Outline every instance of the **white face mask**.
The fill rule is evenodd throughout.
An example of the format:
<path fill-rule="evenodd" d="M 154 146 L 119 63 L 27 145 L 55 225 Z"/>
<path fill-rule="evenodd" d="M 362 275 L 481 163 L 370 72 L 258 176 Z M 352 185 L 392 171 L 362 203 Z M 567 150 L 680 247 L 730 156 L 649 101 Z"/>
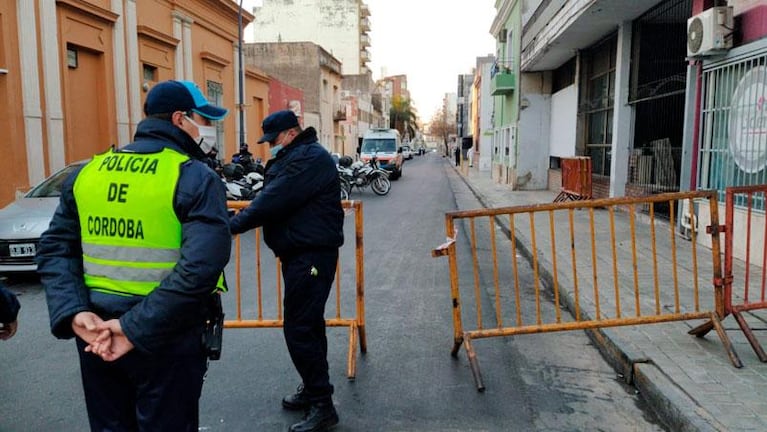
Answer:
<path fill-rule="evenodd" d="M 217 137 L 216 128 L 213 126 L 204 126 L 198 124 L 188 116 L 184 116 L 187 120 L 198 128 L 199 136 L 198 138 L 193 138 L 197 143 L 200 147 L 204 154 L 208 154 L 215 146 L 217 142 Z"/>

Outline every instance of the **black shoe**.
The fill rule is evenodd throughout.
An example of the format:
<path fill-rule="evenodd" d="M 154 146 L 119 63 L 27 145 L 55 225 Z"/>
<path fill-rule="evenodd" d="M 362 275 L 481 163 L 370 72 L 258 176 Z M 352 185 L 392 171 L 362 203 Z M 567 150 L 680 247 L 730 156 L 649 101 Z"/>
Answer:
<path fill-rule="evenodd" d="M 339 418 L 332 402 L 325 402 L 323 403 L 311 404 L 309 411 L 305 417 L 304 420 L 291 426 L 288 432 L 322 432 L 330 430 L 334 426 L 338 424 Z"/>
<path fill-rule="evenodd" d="M 304 411 L 309 409 L 311 405 L 307 395 L 304 391 L 303 385 L 299 385 L 296 393 L 286 396 L 282 400 L 282 404 L 283 408 L 290 410 L 299 411 Z"/>

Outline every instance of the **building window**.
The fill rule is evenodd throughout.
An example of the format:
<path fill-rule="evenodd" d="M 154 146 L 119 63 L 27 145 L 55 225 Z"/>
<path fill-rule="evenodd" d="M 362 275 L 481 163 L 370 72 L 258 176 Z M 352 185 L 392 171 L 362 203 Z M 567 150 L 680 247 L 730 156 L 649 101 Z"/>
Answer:
<path fill-rule="evenodd" d="M 698 189 L 718 189 L 722 201 L 726 187 L 759 185 L 767 182 L 767 97 L 767 49 L 763 49 L 745 58 L 735 58 L 714 68 L 704 68 L 702 87 L 703 91 L 702 100 L 700 136 L 700 155 L 698 165 Z M 766 205 L 758 195 L 752 206 L 763 211 Z M 737 195 L 735 205 L 745 205 L 745 195 Z"/>
<path fill-rule="evenodd" d="M 224 106 L 223 99 L 223 84 L 212 81 L 207 81 L 207 98 L 210 103 L 219 106 Z M 217 132 L 216 147 L 219 154 L 223 154 L 222 147 L 224 140 L 224 121 L 217 121 L 215 124 Z"/>
<path fill-rule="evenodd" d="M 157 82 L 157 67 L 144 63 L 142 67 L 143 82 Z"/>
<path fill-rule="evenodd" d="M 600 43 L 586 53 L 583 59 L 583 68 L 585 72 L 581 81 L 582 95 L 579 111 L 583 115 L 585 126 L 586 155 L 592 158 L 592 174 L 610 176 L 613 118 L 613 110 L 615 90 L 616 50 L 617 37 L 613 36 Z"/>
<path fill-rule="evenodd" d="M 78 67 L 78 53 L 77 49 L 73 46 L 68 44 L 67 49 L 67 65 L 68 67 L 73 69 Z"/>

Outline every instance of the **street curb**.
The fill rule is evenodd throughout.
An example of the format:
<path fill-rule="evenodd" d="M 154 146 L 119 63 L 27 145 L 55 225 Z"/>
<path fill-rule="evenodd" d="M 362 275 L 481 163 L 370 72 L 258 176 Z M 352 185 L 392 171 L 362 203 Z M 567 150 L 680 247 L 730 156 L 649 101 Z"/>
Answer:
<path fill-rule="evenodd" d="M 611 337 L 612 330 L 608 328 L 584 330 L 605 359 L 628 384 L 635 386 L 649 407 L 660 419 L 669 430 L 682 432 L 707 431 L 715 432 L 728 431 L 726 427 L 719 422 L 707 411 L 702 407 L 675 382 L 659 368 L 644 356 L 616 343 L 617 338 Z M 492 208 L 488 204 L 488 200 L 482 192 L 474 187 L 458 169 L 454 167 L 463 181 L 484 208 Z M 551 290 L 554 285 L 550 270 L 538 264 L 539 276 L 547 289 Z M 533 266 L 533 256 L 528 246 L 515 236 L 517 251 Z M 574 310 L 574 300 L 564 288 L 560 287 L 560 297 L 570 311 Z M 508 225 L 502 218 L 496 218 L 496 222 L 510 239 L 510 231 Z"/>

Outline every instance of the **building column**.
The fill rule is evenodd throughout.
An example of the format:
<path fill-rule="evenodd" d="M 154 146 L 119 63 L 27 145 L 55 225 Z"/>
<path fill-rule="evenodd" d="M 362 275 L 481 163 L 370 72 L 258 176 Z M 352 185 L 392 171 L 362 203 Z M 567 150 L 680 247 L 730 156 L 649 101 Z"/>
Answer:
<path fill-rule="evenodd" d="M 193 65 L 192 40 L 192 31 L 191 26 L 194 20 L 187 18 L 182 21 L 183 28 L 182 43 L 183 55 L 184 79 L 191 81 L 195 80 L 194 76 Z"/>
<path fill-rule="evenodd" d="M 38 6 L 40 22 L 39 32 L 28 31 L 36 28 L 34 16 L 34 3 L 27 0 L 16 0 L 19 5 L 20 27 L 20 47 L 39 47 L 43 51 L 39 54 L 36 49 L 22 50 L 22 72 L 26 78 L 22 82 L 24 89 L 26 134 L 30 184 L 36 184 L 46 176 L 45 159 L 40 157 L 45 151 L 42 144 L 42 120 L 45 125 L 49 169 L 53 172 L 63 168 L 66 163 L 64 140 L 64 118 L 62 104 L 62 91 L 61 87 L 58 31 L 55 0 L 38 0 Z M 28 97 L 26 88 L 30 86 L 34 82 L 33 96 L 39 108 L 39 89 L 43 88 L 46 109 L 45 118 L 38 121 L 28 121 L 27 110 Z M 38 74 L 37 54 L 41 56 L 43 76 L 41 80 Z M 27 54 L 35 57 L 33 62 L 27 65 L 24 60 Z M 40 45 L 37 44 L 37 33 L 40 38 Z"/>
<path fill-rule="evenodd" d="M 129 104 L 129 142 L 135 133 L 138 124 L 143 117 L 143 110 L 140 93 L 142 91 L 142 77 L 139 72 L 141 65 L 138 50 L 138 34 L 136 0 L 127 0 L 125 4 L 125 40 L 127 63 L 127 76 Z"/>
<path fill-rule="evenodd" d="M 184 47 L 183 34 L 183 25 L 182 27 L 183 16 L 178 13 L 174 11 L 172 15 L 173 19 L 173 37 L 181 42 L 175 48 L 175 80 L 184 80 L 184 58 L 183 51 Z"/>
<path fill-rule="evenodd" d="M 129 107 L 129 95 L 132 89 L 127 77 L 127 71 L 133 64 L 126 57 L 126 40 L 125 17 L 123 9 L 123 0 L 111 0 L 112 11 L 119 16 L 113 25 L 114 72 L 115 92 L 115 108 L 117 132 L 117 141 L 116 145 L 119 147 L 130 142 L 131 135 L 130 130 Z"/>
<path fill-rule="evenodd" d="M 621 23 L 618 32 L 616 62 L 614 108 L 613 113 L 612 148 L 609 197 L 624 196 L 628 177 L 628 167 L 629 151 L 632 146 L 633 136 L 632 137 L 634 109 L 628 102 L 629 95 L 632 25 L 629 21 Z"/>

